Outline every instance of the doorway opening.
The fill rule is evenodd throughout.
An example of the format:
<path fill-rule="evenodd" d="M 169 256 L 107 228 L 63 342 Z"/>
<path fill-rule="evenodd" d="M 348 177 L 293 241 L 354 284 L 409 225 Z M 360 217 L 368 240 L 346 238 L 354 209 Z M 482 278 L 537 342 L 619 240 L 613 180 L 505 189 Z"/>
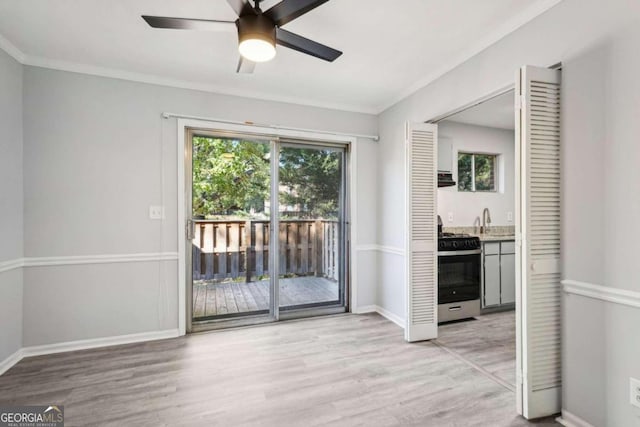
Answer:
<path fill-rule="evenodd" d="M 498 95 L 438 120 L 438 174 L 452 178 L 445 184 L 440 183 L 437 193 L 439 228 L 438 277 L 439 313 L 438 343 L 471 363 L 480 367 L 497 382 L 512 392 L 516 392 L 516 316 L 515 312 L 516 290 L 515 219 L 516 204 L 515 197 L 515 160 L 516 152 L 514 90 L 511 88 Z M 454 242 L 466 250 L 446 249 Z"/>
<path fill-rule="evenodd" d="M 185 140 L 185 177 L 187 234 L 186 239 L 187 311 L 188 331 L 196 331 L 267 322 L 288 318 L 340 313 L 347 311 L 348 289 L 347 284 L 348 146 L 344 144 L 281 138 L 271 135 L 256 135 L 187 128 Z"/>
<path fill-rule="evenodd" d="M 408 315 L 405 336 L 409 342 L 439 338 L 438 322 L 482 317 L 488 311 L 508 309 L 515 298 L 515 392 L 517 413 L 529 419 L 560 413 L 562 384 L 561 353 L 561 164 L 560 114 L 561 75 L 559 70 L 526 66 L 517 73 L 513 103 L 515 132 L 508 130 L 507 145 L 515 140 L 513 167 L 505 166 L 508 159 L 503 153 L 480 147 L 451 150 L 444 148 L 438 157 L 438 141 L 443 121 L 462 111 L 467 120 L 478 115 L 469 107 L 487 108 L 494 95 L 426 123 L 409 123 L 407 128 L 408 216 L 407 272 L 408 276 Z M 501 218 L 491 213 L 490 202 L 513 182 L 515 211 L 509 211 L 511 203 L 496 205 Z M 450 168 L 437 173 L 435 161 L 448 154 Z M 456 211 L 468 220 L 463 229 L 452 227 L 447 230 L 444 223 L 455 226 Z M 459 209 L 460 195 L 476 203 L 469 208 Z M 514 230 L 500 228 L 505 217 L 507 222 L 513 219 Z M 481 366 L 473 364 L 499 382 L 503 381 Z M 444 189 L 435 187 L 454 187 L 455 194 L 445 194 Z M 460 131 L 455 138 L 463 141 L 465 132 Z M 438 204 L 442 215 L 436 228 Z M 452 126 L 467 129 L 469 122 Z M 507 178 L 508 171 L 513 171 L 513 181 Z M 475 143 L 480 139 L 476 128 Z M 515 269 L 515 284 L 512 273 Z"/>

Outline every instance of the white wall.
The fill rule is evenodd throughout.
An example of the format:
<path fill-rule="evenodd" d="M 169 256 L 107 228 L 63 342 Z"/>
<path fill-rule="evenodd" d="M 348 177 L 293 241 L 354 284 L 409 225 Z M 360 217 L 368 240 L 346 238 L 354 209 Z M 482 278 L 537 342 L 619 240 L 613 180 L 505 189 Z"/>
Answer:
<path fill-rule="evenodd" d="M 163 111 L 232 120 L 256 122 L 330 131 L 377 134 L 376 116 L 240 98 L 44 69 L 26 66 L 24 74 L 25 236 L 26 257 L 77 256 L 111 254 L 164 253 L 177 251 L 177 120 L 160 118 Z M 24 341 L 26 346 L 171 329 L 177 328 L 177 261 L 171 260 L 104 264 L 33 267 L 25 268 L 25 304 L 29 309 L 24 325 Z M 376 243 L 375 212 L 375 172 L 369 166 L 377 162 L 375 141 L 358 140 L 357 200 L 358 209 L 356 246 Z M 373 263 L 370 252 L 362 251 L 357 254 L 360 282 L 357 305 L 375 304 L 375 274 L 368 271 Z M 166 205 L 166 219 L 161 222 L 148 220 L 148 206 Z"/>
<path fill-rule="evenodd" d="M 515 209 L 514 191 L 515 181 L 515 168 L 514 164 L 515 156 L 515 136 L 514 131 L 447 121 L 438 123 L 438 137 L 440 142 L 447 141 L 451 143 L 453 150 L 452 172 L 454 181 L 458 182 L 458 169 L 457 160 L 459 152 L 468 152 L 494 154 L 499 155 L 496 180 L 498 185 L 496 192 L 466 192 L 458 191 L 458 186 L 445 187 L 437 189 L 438 213 L 442 219 L 444 226 L 473 226 L 478 220 L 481 225 L 483 208 L 489 208 L 493 226 L 514 225 L 513 216 Z M 448 213 L 453 213 L 453 221 L 449 221 Z M 510 211 L 512 215 L 510 222 L 507 217 Z M 440 144 L 439 149 L 444 145 Z"/>
<path fill-rule="evenodd" d="M 0 363 L 22 347 L 22 272 L 20 268 L 6 269 L 2 268 L 3 263 L 21 259 L 23 255 L 23 178 L 22 117 L 22 66 L 0 49 L 0 250 Z"/>
<path fill-rule="evenodd" d="M 513 82 L 516 70 L 523 65 L 549 66 L 558 62 L 563 62 L 562 118 L 563 278 L 640 292 L 635 242 L 640 241 L 640 171 L 636 164 L 640 158 L 640 122 L 636 119 L 640 106 L 640 58 L 636 50 L 640 43 L 640 3 L 632 1 L 565 0 L 557 6 L 380 115 L 379 188 L 379 245 L 403 248 L 405 239 L 404 221 L 405 215 L 404 124 L 406 120 L 423 121 L 465 105 Z M 566 296 L 563 311 L 564 409 L 597 426 L 629 426 L 638 424 L 639 412 L 628 404 L 629 376 L 640 377 L 640 339 L 630 325 L 640 325 L 640 309 L 575 295 Z M 395 315 L 405 318 L 405 284 L 402 269 L 395 275 L 385 266 L 380 277 L 378 304 Z M 381 254 L 380 265 L 404 267 L 404 255 Z"/>

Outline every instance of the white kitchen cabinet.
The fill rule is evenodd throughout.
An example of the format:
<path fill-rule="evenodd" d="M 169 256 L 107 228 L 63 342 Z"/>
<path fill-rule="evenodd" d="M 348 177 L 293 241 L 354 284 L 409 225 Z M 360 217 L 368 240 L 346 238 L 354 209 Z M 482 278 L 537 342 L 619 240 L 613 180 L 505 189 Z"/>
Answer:
<path fill-rule="evenodd" d="M 482 307 L 491 308 L 515 304 L 515 245 L 513 241 L 504 241 L 502 242 L 483 242 L 483 250 Z"/>

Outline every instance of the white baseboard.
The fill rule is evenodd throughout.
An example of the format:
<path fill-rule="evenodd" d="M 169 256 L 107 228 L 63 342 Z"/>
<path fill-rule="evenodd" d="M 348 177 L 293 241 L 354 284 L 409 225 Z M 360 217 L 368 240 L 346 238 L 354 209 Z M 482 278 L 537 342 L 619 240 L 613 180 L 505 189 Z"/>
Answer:
<path fill-rule="evenodd" d="M 109 337 L 90 339 L 27 347 L 23 348 L 23 357 L 27 357 L 90 349 L 118 345 L 174 338 L 179 336 L 178 329 L 170 329 L 172 330 L 156 331 Z"/>
<path fill-rule="evenodd" d="M 178 329 L 171 329 L 162 331 L 155 331 L 125 335 L 74 341 L 44 345 L 24 347 L 19 350 L 0 363 L 0 375 L 1 375 L 25 357 L 29 357 L 66 352 L 90 349 L 127 344 L 159 340 L 173 338 L 180 336 Z"/>
<path fill-rule="evenodd" d="M 0 375 L 4 374 L 7 371 L 22 359 L 23 357 L 22 349 L 18 349 L 18 350 L 8 357 L 2 361 L 0 361 Z"/>
<path fill-rule="evenodd" d="M 562 416 L 556 419 L 557 422 L 566 427 L 595 427 L 586 421 L 575 415 L 563 409 L 562 412 Z"/>
<path fill-rule="evenodd" d="M 400 317 L 381 307 L 377 306 L 376 308 L 376 312 L 394 323 L 403 329 L 405 328 L 405 320 Z"/>
<path fill-rule="evenodd" d="M 376 305 L 371 305 L 367 306 L 358 307 L 354 312 L 356 314 L 362 314 L 375 312 L 379 314 L 404 329 L 405 325 L 403 319 L 387 310 L 383 308 Z"/>
<path fill-rule="evenodd" d="M 355 314 L 364 314 L 368 313 L 377 312 L 377 306 L 375 305 L 369 305 L 367 306 L 358 307 L 352 312 Z"/>

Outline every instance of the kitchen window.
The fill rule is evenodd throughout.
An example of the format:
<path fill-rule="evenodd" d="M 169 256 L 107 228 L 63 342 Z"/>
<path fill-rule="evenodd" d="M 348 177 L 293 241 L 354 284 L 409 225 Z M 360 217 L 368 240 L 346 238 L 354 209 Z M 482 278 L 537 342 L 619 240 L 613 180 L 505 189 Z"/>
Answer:
<path fill-rule="evenodd" d="M 496 177 L 497 173 L 497 155 L 493 154 L 471 153 L 460 152 L 458 155 L 458 191 L 467 192 L 493 192 L 497 191 Z"/>

